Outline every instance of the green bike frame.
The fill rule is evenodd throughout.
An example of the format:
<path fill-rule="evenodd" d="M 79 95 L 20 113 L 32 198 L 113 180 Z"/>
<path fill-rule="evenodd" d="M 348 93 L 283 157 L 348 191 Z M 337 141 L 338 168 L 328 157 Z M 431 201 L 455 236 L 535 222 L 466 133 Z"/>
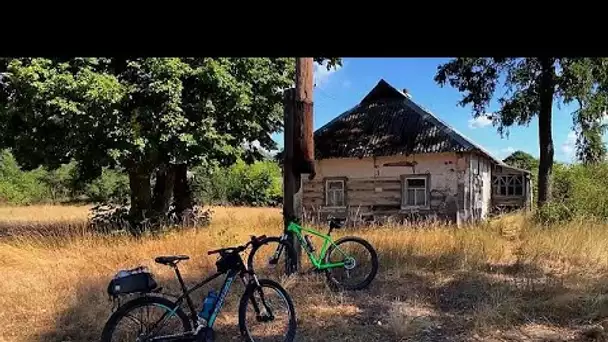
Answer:
<path fill-rule="evenodd" d="M 324 270 L 339 267 L 344 267 L 345 262 L 325 263 L 324 260 L 329 247 L 333 245 L 338 250 L 344 255 L 346 255 L 335 243 L 331 236 L 312 229 L 303 227 L 291 221 L 288 226 L 287 231 L 292 233 L 296 236 L 315 268 L 319 270 Z M 302 232 L 310 233 L 324 240 L 318 258 L 313 254 L 308 247 L 311 247 L 303 236 Z M 288 238 L 287 234 L 283 234 L 282 240 Z"/>

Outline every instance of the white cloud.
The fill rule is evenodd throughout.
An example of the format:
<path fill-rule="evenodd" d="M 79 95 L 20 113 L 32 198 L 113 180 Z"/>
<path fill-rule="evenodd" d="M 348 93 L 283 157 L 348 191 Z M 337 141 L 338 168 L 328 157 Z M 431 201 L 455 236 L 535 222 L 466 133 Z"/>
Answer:
<path fill-rule="evenodd" d="M 500 152 L 506 154 L 504 155 L 508 155 L 513 153 L 517 150 L 514 148 L 509 146 L 509 147 L 501 149 Z"/>
<path fill-rule="evenodd" d="M 489 114 L 485 115 L 483 115 L 476 118 L 473 118 L 468 121 L 469 125 L 469 128 L 473 129 L 486 127 L 492 124 L 492 120 Z"/>
<path fill-rule="evenodd" d="M 501 159 L 503 159 L 507 157 L 511 154 L 516 151 L 516 149 L 510 146 L 508 147 L 497 150 L 493 150 L 493 154 L 497 157 Z"/>
<path fill-rule="evenodd" d="M 337 66 L 327 71 L 327 61 L 324 61 L 323 64 L 314 63 L 314 85 L 320 86 L 328 82 L 329 78 L 334 74 L 342 69 L 342 66 Z"/>
<path fill-rule="evenodd" d="M 570 131 L 567 136 L 566 141 L 562 144 L 561 149 L 562 147 L 562 152 L 568 157 L 572 157 L 574 156 L 576 140 L 577 140 L 576 132 L 574 131 Z"/>

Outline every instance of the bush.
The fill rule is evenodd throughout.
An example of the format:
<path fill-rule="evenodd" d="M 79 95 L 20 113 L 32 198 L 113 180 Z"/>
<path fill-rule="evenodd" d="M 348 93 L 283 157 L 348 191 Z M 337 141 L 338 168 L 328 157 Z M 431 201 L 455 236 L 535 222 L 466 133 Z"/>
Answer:
<path fill-rule="evenodd" d="M 41 168 L 31 171 L 25 172 L 20 169 L 15 159 L 10 152 L 5 150 L 0 152 L 0 203 L 5 203 L 19 205 L 26 205 L 50 200 L 50 189 L 44 181 L 47 172 Z"/>
<path fill-rule="evenodd" d="M 105 203 L 111 202 L 112 203 L 119 203 L 123 204 L 127 203 L 130 195 L 129 179 L 125 173 L 116 170 L 104 168 L 100 177 L 99 177 L 86 186 L 84 192 L 87 198 L 92 202 Z"/>
<path fill-rule="evenodd" d="M 541 221 L 546 222 L 566 221 L 578 217 L 586 217 L 603 219 L 608 218 L 608 163 L 601 163 L 603 164 L 591 165 L 576 164 L 570 165 L 558 165 L 554 166 L 553 186 L 552 190 L 553 200 L 538 211 L 537 216 Z"/>
<path fill-rule="evenodd" d="M 48 170 L 41 167 L 31 171 L 22 171 L 13 156 L 8 150 L 2 150 L 0 154 L 0 203 L 16 205 L 26 205 L 40 203 L 56 203 L 74 200 L 83 195 L 88 201 L 97 202 L 105 202 L 124 203 L 129 197 L 129 187 L 128 176 L 119 170 L 104 169 L 100 177 L 81 188 L 76 181 L 76 163 L 65 164 L 54 170 Z"/>
<path fill-rule="evenodd" d="M 248 164 L 240 160 L 232 166 L 223 168 L 217 167 L 210 168 L 204 167 L 198 167 L 194 169 L 193 190 L 197 202 L 201 203 L 258 206 L 271 206 L 278 205 L 282 200 L 282 182 L 281 169 L 275 161 L 259 161 L 252 164 Z"/>

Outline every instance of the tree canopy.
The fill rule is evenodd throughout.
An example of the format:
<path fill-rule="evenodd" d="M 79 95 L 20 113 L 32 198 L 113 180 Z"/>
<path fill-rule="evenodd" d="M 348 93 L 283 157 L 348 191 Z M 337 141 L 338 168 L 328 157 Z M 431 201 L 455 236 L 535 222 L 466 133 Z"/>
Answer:
<path fill-rule="evenodd" d="M 554 156 L 554 150 L 551 127 L 552 123 L 552 107 L 556 99 L 564 104 L 575 103 L 579 106 L 573 113 L 573 127 L 578 134 L 577 147 L 579 158 L 586 162 L 595 162 L 603 159 L 607 151 L 601 140 L 606 128 L 603 121 L 608 101 L 608 58 L 477 58 L 467 57 L 454 59 L 438 67 L 435 79 L 441 86 L 448 84 L 462 92 L 464 97 L 458 103 L 462 106 L 471 105 L 474 117 L 485 116 L 490 118 L 500 134 L 508 134 L 508 129 L 514 125 L 528 125 L 534 117 L 538 117 L 539 127 L 540 160 L 538 177 L 539 183 L 539 206 L 550 200 L 551 175 Z M 490 104 L 500 83 L 507 91 L 498 97 L 499 109 L 490 110 Z"/>
<path fill-rule="evenodd" d="M 523 151 L 519 150 L 514 152 L 502 161 L 511 166 L 530 171 L 534 171 L 537 170 L 539 162 L 536 158 L 529 154 Z"/>
<path fill-rule="evenodd" d="M 104 166 L 124 168 L 129 174 L 132 193 L 132 204 L 149 211 L 151 200 L 150 177 L 155 172 L 172 165 L 185 165 L 180 169 L 184 179 L 187 165 L 216 163 L 227 165 L 240 158 L 253 161 L 262 157 L 259 147 L 268 150 L 277 148 L 270 134 L 280 131 L 283 123 L 282 90 L 295 84 L 295 58 L 46 58 L 5 58 L 0 61 L 0 145 L 10 148 L 21 165 L 30 170 L 41 165 L 53 168 L 76 159 L 79 173 L 83 179 L 97 178 Z M 317 63 L 326 62 L 327 69 L 341 65 L 340 58 L 314 58 Z"/>

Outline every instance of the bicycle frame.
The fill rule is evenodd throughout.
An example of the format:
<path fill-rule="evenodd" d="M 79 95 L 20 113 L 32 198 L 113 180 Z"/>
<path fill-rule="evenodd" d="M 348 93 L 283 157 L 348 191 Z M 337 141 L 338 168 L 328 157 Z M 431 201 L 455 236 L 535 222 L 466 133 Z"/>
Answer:
<path fill-rule="evenodd" d="M 153 332 L 159 323 L 163 323 L 165 319 L 172 317 L 185 300 L 190 312 L 190 318 L 193 324 L 194 329 L 198 326 L 197 317 L 197 311 L 190 296 L 190 294 L 222 275 L 226 273 L 226 277 L 221 289 L 214 309 L 207 323 L 207 327 L 212 328 L 217 317 L 224 303 L 226 297 L 234 281 L 239 274 L 245 286 L 248 286 L 245 277 L 248 272 L 231 269 L 223 272 L 218 272 L 206 278 L 202 281 L 194 286 L 188 289 L 177 266 L 175 264 L 173 267 L 182 290 L 182 295 L 175 300 L 175 307 L 171 308 L 166 308 L 169 312 L 164 313 L 162 317 L 154 324 Z M 190 335 L 188 333 L 184 334 L 174 335 L 154 338 L 153 340 L 168 341 L 172 339 L 177 339 Z M 254 308 L 258 311 L 257 304 L 254 302 Z M 254 276 L 250 281 L 257 281 Z"/>
<path fill-rule="evenodd" d="M 335 243 L 329 234 L 324 234 L 316 230 L 299 225 L 294 222 L 290 222 L 286 231 L 295 234 L 302 246 L 308 246 L 308 244 L 304 238 L 302 232 L 309 233 L 323 239 L 323 244 L 317 257 L 305 247 L 304 249 L 315 269 L 323 270 L 330 269 L 328 268 L 344 267 L 345 263 L 343 262 L 329 263 L 325 263 L 324 260 L 329 247 L 333 245 L 336 248 L 342 253 L 345 254 Z M 281 238 L 283 240 L 288 238 L 287 234 L 283 234 Z"/>

